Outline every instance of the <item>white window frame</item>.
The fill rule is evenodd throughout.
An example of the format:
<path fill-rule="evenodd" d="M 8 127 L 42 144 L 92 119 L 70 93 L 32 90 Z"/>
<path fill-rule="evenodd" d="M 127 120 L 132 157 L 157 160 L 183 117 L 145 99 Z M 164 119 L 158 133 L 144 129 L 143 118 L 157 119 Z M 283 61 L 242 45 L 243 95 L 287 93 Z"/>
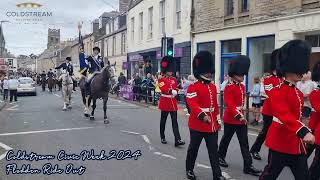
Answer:
<path fill-rule="evenodd" d="M 134 37 L 135 33 L 134 29 L 135 27 L 134 28 L 135 19 L 133 16 L 131 19 L 131 40 L 134 41 Z"/>
<path fill-rule="evenodd" d="M 149 8 L 148 9 L 148 18 L 149 16 L 148 23 L 148 38 L 151 39 L 153 38 L 153 6 Z"/>
<path fill-rule="evenodd" d="M 161 0 L 159 4 L 160 8 L 159 7 L 160 12 L 159 10 L 160 26 L 160 34 L 163 35 L 164 35 L 166 31 L 165 32 L 166 26 L 166 2 L 165 0 Z"/>
<path fill-rule="evenodd" d="M 141 42 L 143 39 L 143 12 L 140 12 L 139 15 L 139 38 Z"/>
<path fill-rule="evenodd" d="M 176 6 L 175 10 L 176 14 L 175 12 L 176 18 L 176 29 L 181 29 L 181 20 L 182 16 L 181 18 L 182 13 L 181 6 L 181 1 L 183 0 L 175 0 L 175 8 Z"/>

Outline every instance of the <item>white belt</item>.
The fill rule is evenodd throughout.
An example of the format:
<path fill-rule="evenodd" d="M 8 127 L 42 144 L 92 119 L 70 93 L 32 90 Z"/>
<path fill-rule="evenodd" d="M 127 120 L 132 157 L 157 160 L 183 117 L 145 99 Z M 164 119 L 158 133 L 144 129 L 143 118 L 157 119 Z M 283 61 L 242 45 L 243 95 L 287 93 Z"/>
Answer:
<path fill-rule="evenodd" d="M 172 95 L 161 94 L 162 97 L 170 98 L 174 98 L 174 96 Z"/>
<path fill-rule="evenodd" d="M 211 112 L 214 112 L 214 108 L 215 110 L 214 106 L 213 108 L 199 108 L 204 112 L 209 112 L 207 113 Z"/>
<path fill-rule="evenodd" d="M 275 117 L 273 117 L 273 121 L 279 123 L 279 124 L 283 124 L 283 122 L 282 121 Z"/>
<path fill-rule="evenodd" d="M 240 106 L 235 108 L 238 110 L 244 110 L 244 107 L 242 106 Z"/>

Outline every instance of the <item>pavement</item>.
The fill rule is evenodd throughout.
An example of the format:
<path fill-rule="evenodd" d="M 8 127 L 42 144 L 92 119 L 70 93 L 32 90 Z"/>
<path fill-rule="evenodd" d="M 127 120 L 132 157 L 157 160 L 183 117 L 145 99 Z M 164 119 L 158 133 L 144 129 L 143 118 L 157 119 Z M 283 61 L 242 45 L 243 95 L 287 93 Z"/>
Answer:
<path fill-rule="evenodd" d="M 68 111 L 62 111 L 62 100 L 60 92 L 51 93 L 38 91 L 38 96 L 19 97 L 18 103 L 8 104 L 0 113 L 0 180 L 51 180 L 55 179 L 64 180 L 152 180 L 185 180 L 185 162 L 187 147 L 175 148 L 170 119 L 167 123 L 166 137 L 168 141 L 167 145 L 161 144 L 159 136 L 159 124 L 160 114 L 157 109 L 152 109 L 113 98 L 108 99 L 108 116 L 111 124 L 103 124 L 102 100 L 97 102 L 96 121 L 91 121 L 83 116 L 83 108 L 78 90 L 73 95 L 72 109 Z M 230 168 L 222 168 L 223 174 L 229 180 L 255 180 L 259 178 L 242 174 L 243 162 L 238 142 L 235 136 L 230 144 L 226 160 L 229 164 Z M 212 179 L 211 169 L 205 144 L 201 144 L 198 155 L 195 172 L 199 180 L 207 180 Z M 189 144 L 189 135 L 186 116 L 178 115 L 181 137 Z M 262 169 L 267 163 L 267 149 L 263 147 L 261 153 L 263 161 L 253 161 L 256 167 Z M 34 153 L 31 157 L 37 157 L 39 161 L 33 160 L 19 160 L 17 155 L 19 150 L 26 151 L 26 154 Z M 278 180 L 288 180 L 293 179 L 291 171 L 285 168 Z M 249 143 L 251 146 L 257 135 L 256 131 L 249 131 Z M 17 171 L 30 164 L 29 174 L 11 174 L 16 163 L 15 173 L 24 173 L 27 169 Z M 90 157 L 93 149 L 96 160 L 80 159 L 77 157 Z M 223 131 L 218 134 L 220 140 Z M 6 170 L 10 170 L 9 175 L 6 174 Z M 97 160 L 101 158 L 108 158 L 104 160 Z"/>

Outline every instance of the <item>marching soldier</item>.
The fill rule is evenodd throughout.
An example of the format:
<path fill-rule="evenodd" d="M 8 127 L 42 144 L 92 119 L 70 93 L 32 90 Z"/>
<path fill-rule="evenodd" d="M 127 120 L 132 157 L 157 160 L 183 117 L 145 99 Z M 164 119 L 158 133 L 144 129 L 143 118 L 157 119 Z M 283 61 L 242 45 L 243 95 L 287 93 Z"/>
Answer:
<path fill-rule="evenodd" d="M 175 62 L 172 56 L 167 56 L 162 59 L 161 64 L 161 71 L 164 76 L 164 77 L 158 80 L 160 91 L 161 89 L 161 96 L 159 102 L 159 108 L 161 111 L 160 127 L 160 131 L 161 143 L 163 144 L 167 144 L 167 142 L 165 136 L 165 127 L 168 114 L 171 116 L 173 132 L 175 137 L 175 147 L 177 147 L 185 144 L 185 142 L 181 140 L 177 119 L 177 112 L 178 108 L 177 106 L 176 95 L 178 94 L 177 81 L 175 77 L 172 76 L 175 72 Z"/>
<path fill-rule="evenodd" d="M 261 160 L 261 157 L 259 153 L 264 142 L 269 128 L 272 122 L 273 117 L 272 112 L 272 108 L 270 99 L 268 98 L 270 95 L 272 90 L 275 88 L 279 87 L 282 82 L 282 78 L 279 78 L 276 74 L 276 66 L 278 55 L 278 49 L 277 49 L 272 52 L 271 57 L 271 64 L 270 62 L 271 75 L 264 77 L 263 84 L 264 91 L 266 95 L 266 99 L 264 101 L 262 110 L 263 120 L 263 127 L 251 148 L 250 152 L 253 158 L 257 160 Z"/>
<path fill-rule="evenodd" d="M 93 55 L 90 56 L 86 58 L 88 66 L 89 66 L 88 73 L 88 79 L 86 83 L 86 91 L 88 96 L 90 93 L 90 84 L 92 80 L 97 73 L 101 71 L 102 68 L 104 68 L 104 63 L 103 58 L 99 55 L 100 51 L 100 48 L 98 47 L 94 47 L 93 50 Z"/>
<path fill-rule="evenodd" d="M 319 180 L 320 178 L 320 62 L 314 66 L 312 73 L 312 80 L 316 82 L 317 82 L 318 85 L 316 89 L 312 91 L 309 97 L 312 108 L 312 111 L 309 124 L 310 129 L 312 130 L 315 136 L 315 145 L 314 145 L 316 150 L 315 155 L 313 162 L 310 167 L 309 170 L 310 175 L 309 176 L 309 180 Z"/>
<path fill-rule="evenodd" d="M 299 40 L 292 40 L 285 44 L 279 51 L 279 57 L 277 65 L 277 75 L 281 74 L 284 78 L 284 80 L 280 87 L 273 90 L 270 97 L 272 106 L 273 121 L 267 134 L 266 141 L 266 145 L 269 149 L 268 163 L 260 177 L 260 180 L 276 180 L 285 166 L 289 167 L 294 175 L 295 180 L 308 180 L 308 169 L 305 142 L 312 144 L 314 143 L 315 139 L 311 132 L 300 120 L 302 116 L 302 111 L 304 104 L 304 97 L 302 92 L 296 88 L 295 84 L 301 80 L 303 74 L 307 73 L 309 64 L 309 60 L 311 52 L 311 48 L 305 41 Z"/>
<path fill-rule="evenodd" d="M 187 178 L 193 180 L 197 179 L 193 171 L 198 152 L 202 139 L 205 139 L 213 174 L 213 180 L 224 180 L 221 170 L 219 166 L 219 160 L 217 152 L 218 148 L 218 132 L 220 128 L 220 124 L 217 118 L 219 114 L 219 108 L 217 102 L 217 89 L 214 83 L 212 83 L 212 79 L 215 73 L 214 58 L 210 52 L 206 51 L 201 51 L 194 57 L 193 62 L 193 72 L 198 81 L 190 85 L 187 92 L 187 102 L 191 110 L 188 124 L 190 132 L 190 143 L 188 149 L 186 161 L 186 170 Z"/>
<path fill-rule="evenodd" d="M 226 105 L 226 109 L 224 113 L 223 119 L 224 123 L 224 134 L 221 140 L 218 153 L 220 166 L 225 167 L 229 167 L 225 160 L 226 155 L 229 144 L 235 132 L 239 140 L 241 152 L 244 160 L 244 166 L 243 173 L 258 176 L 261 171 L 257 169 L 252 166 L 252 158 L 249 151 L 248 134 L 247 120 L 244 116 L 245 92 L 245 87 L 242 82 L 244 81 L 244 76 L 248 74 L 249 69 L 250 65 L 250 60 L 247 56 L 239 55 L 232 59 L 230 65 L 228 74 L 231 80 L 226 86 L 224 90 L 224 100 Z"/>

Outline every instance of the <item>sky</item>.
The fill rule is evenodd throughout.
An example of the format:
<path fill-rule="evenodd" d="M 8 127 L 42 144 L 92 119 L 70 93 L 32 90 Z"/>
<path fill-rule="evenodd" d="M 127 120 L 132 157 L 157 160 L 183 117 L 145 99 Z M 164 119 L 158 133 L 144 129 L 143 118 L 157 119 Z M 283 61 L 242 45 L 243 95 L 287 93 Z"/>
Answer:
<path fill-rule="evenodd" d="M 82 34 L 91 33 L 91 22 L 95 19 L 99 17 L 102 13 L 118 9 L 118 0 L 0 0 L 0 21 L 10 21 L 8 22 L 3 22 L 2 25 L 6 43 L 6 47 L 10 53 L 16 56 L 22 54 L 26 55 L 35 54 L 40 54 L 47 47 L 47 36 L 48 28 L 60 29 L 61 41 L 64 40 L 78 37 L 78 23 L 83 21 Z M 52 16 L 47 16 L 38 18 L 36 17 L 14 17 L 11 15 L 17 13 L 30 12 L 52 12 Z M 41 8 L 19 8 L 15 5 L 22 3 L 29 3 L 29 2 L 41 4 Z"/>

